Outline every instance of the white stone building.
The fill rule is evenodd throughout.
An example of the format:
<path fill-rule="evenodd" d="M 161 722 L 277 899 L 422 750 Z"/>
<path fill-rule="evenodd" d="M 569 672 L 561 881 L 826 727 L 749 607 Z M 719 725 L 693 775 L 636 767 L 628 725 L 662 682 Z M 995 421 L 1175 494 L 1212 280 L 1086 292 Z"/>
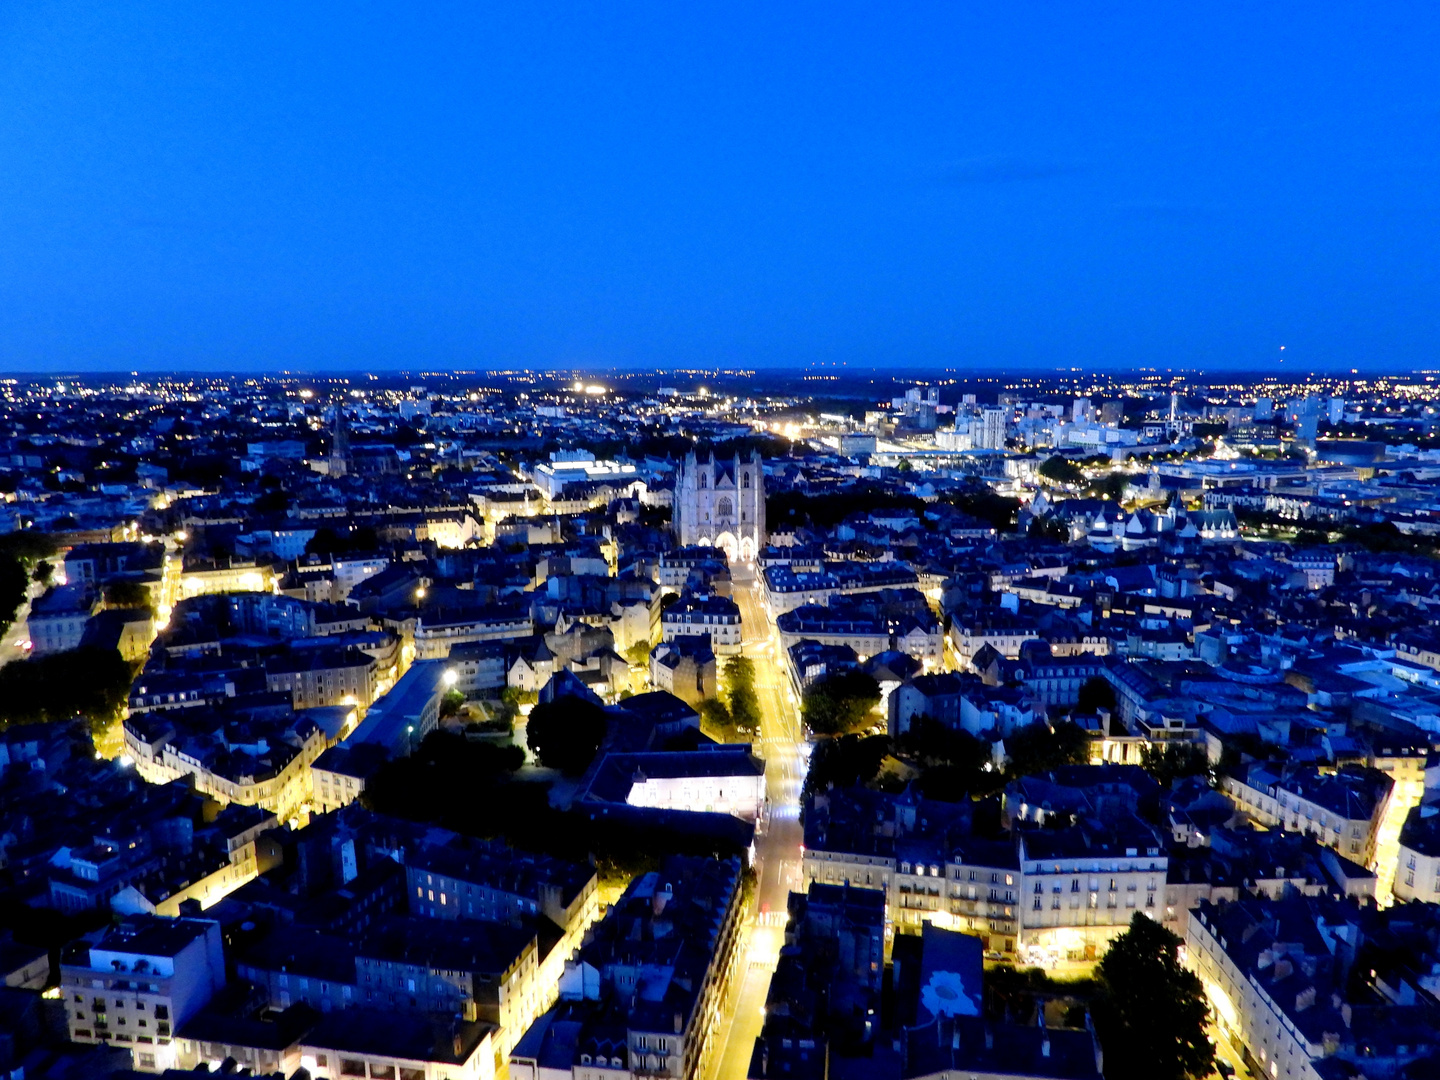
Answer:
<path fill-rule="evenodd" d="M 676 482 L 674 513 L 674 526 L 681 546 L 710 545 L 723 549 L 730 560 L 753 561 L 766 542 L 764 480 L 760 455 L 755 451 L 746 462 L 737 453 L 731 462 L 718 461 L 712 456 L 700 462 L 692 451 L 687 457 Z"/>

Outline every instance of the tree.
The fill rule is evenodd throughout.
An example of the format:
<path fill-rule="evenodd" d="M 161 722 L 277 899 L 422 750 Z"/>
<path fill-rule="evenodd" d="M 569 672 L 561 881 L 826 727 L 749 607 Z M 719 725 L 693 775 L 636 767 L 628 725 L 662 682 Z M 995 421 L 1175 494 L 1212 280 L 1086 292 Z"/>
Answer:
<path fill-rule="evenodd" d="M 999 495 L 983 484 L 945 493 L 941 496 L 942 500 L 964 513 L 987 523 L 998 532 L 1005 532 L 1015 527 L 1020 506 L 1019 499 Z"/>
<path fill-rule="evenodd" d="M 591 702 L 567 694 L 553 701 L 536 704 L 527 721 L 527 746 L 544 767 L 558 769 L 568 775 L 577 776 L 584 772 L 594 758 L 606 732 L 606 716 L 602 709 Z"/>
<path fill-rule="evenodd" d="M 848 670 L 825 675 L 807 688 L 802 699 L 801 711 L 803 720 L 812 731 L 820 735 L 839 735 L 854 731 L 866 726 L 872 712 L 882 699 L 879 685 L 872 676 L 860 670 Z"/>
<path fill-rule="evenodd" d="M 452 688 L 445 693 L 441 701 L 438 712 L 439 718 L 444 719 L 457 715 L 460 711 L 465 702 L 465 696 L 463 692 Z"/>
<path fill-rule="evenodd" d="M 727 663 L 724 670 L 726 698 L 725 703 L 734 726 L 747 733 L 758 734 L 760 723 L 760 709 L 754 683 L 754 663 L 749 657 L 733 656 Z"/>
<path fill-rule="evenodd" d="M 878 775 L 884 761 L 893 750 L 889 736 L 881 735 L 864 737 L 856 735 L 843 735 L 836 738 L 816 741 L 804 787 L 804 795 L 825 791 L 832 786 L 844 788 L 871 782 Z"/>
<path fill-rule="evenodd" d="M 131 667 L 116 650 L 85 647 L 31 659 L 13 661 L 0 669 L 0 722 L 7 724 L 35 723 L 80 716 L 87 717 L 95 731 L 101 731 L 115 719 L 127 701 L 133 674 Z"/>
<path fill-rule="evenodd" d="M 702 701 L 698 710 L 703 721 L 723 734 L 728 732 L 734 726 L 732 716 L 724 701 L 717 698 L 710 698 Z"/>
<path fill-rule="evenodd" d="M 345 549 L 337 532 L 333 527 L 327 525 L 318 528 L 306 544 L 305 550 L 307 554 L 329 555 Z"/>
<path fill-rule="evenodd" d="M 648 640 L 640 640 L 631 645 L 624 653 L 626 661 L 633 667 L 644 667 L 648 666 L 649 655 L 652 647 Z"/>
<path fill-rule="evenodd" d="M 1020 728 L 1005 738 L 1009 776 L 1014 777 L 1032 775 L 1065 765 L 1083 764 L 1089 760 L 1089 738 L 1083 729 L 1068 721 L 1063 721 L 1052 726 L 1044 722 L 1037 722 Z"/>
<path fill-rule="evenodd" d="M 1111 472 L 1087 485 L 1087 494 L 1111 501 L 1120 502 L 1131 479 L 1128 474 L 1121 472 Z"/>
<path fill-rule="evenodd" d="M 1072 461 L 1057 455 L 1049 458 L 1038 467 L 1037 473 L 1040 477 L 1053 483 L 1062 484 L 1078 485 L 1084 483 L 1085 475 L 1082 469 Z"/>
<path fill-rule="evenodd" d="M 9 629 L 28 595 L 29 583 L 30 579 L 22 562 L 13 556 L 0 556 L 0 634 Z"/>
<path fill-rule="evenodd" d="M 414 820 L 431 821 L 475 835 L 495 835 L 496 827 L 511 815 L 524 816 L 532 813 L 534 806 L 520 806 L 535 785 L 509 783 L 510 777 L 525 761 L 520 747 L 466 739 L 463 735 L 439 729 L 428 734 L 412 754 L 385 763 L 367 785 L 364 800 L 368 808 Z"/>
<path fill-rule="evenodd" d="M 1103 1047 L 1106 1080 L 1196 1080 L 1209 1074 L 1213 1067 L 1215 1048 L 1206 1035 L 1209 1012 L 1200 978 L 1180 964 L 1177 951 L 1182 940 L 1150 918 L 1136 912 L 1127 931 L 1116 938 L 1095 970 L 1101 986 L 1095 1010 L 1098 1034 Z"/>
<path fill-rule="evenodd" d="M 42 532 L 30 531 L 19 531 L 0 536 L 0 556 L 13 557 L 27 564 L 56 555 L 60 547 L 54 538 Z"/>
<path fill-rule="evenodd" d="M 256 498 L 252 505 L 252 509 L 259 513 L 282 513 L 288 511 L 290 507 L 290 497 L 284 489 L 279 487 L 270 487 Z"/>
<path fill-rule="evenodd" d="M 819 528 L 834 526 L 853 513 L 871 513 L 884 510 L 909 509 L 920 515 L 927 505 L 919 497 L 890 491 L 876 484 L 864 482 L 844 490 L 815 495 L 796 490 L 766 493 L 766 521 L 774 523 L 800 523 L 807 519 Z"/>
<path fill-rule="evenodd" d="M 1142 746 L 1140 765 L 1160 783 L 1168 787 L 1176 780 L 1184 777 L 1207 774 L 1209 770 L 1209 759 L 1205 747 L 1192 743 L 1174 743 L 1161 747 Z"/>
<path fill-rule="evenodd" d="M 1054 517 L 1034 518 L 1029 525 L 1027 535 L 1030 540 L 1061 542 L 1068 541 L 1070 534 L 1069 526 L 1061 519 Z"/>
<path fill-rule="evenodd" d="M 923 714 L 912 719 L 906 732 L 898 741 L 898 751 L 923 770 L 917 785 L 926 797 L 951 802 L 959 801 L 968 796 L 981 796 L 993 793 L 1003 787 L 1006 778 L 1002 772 L 993 768 L 991 745 L 961 729 L 952 729 L 934 718 Z"/>
<path fill-rule="evenodd" d="M 122 579 L 107 583 L 103 588 L 103 597 L 105 605 L 110 608 L 141 608 L 153 611 L 150 589 L 142 582 Z"/>
<path fill-rule="evenodd" d="M 52 563 L 47 560 L 41 560 L 35 564 L 31 577 L 34 582 L 43 586 L 48 586 L 52 579 L 54 568 Z"/>
<path fill-rule="evenodd" d="M 1096 675 L 1088 679 L 1079 689 L 1077 708 L 1080 713 L 1094 713 L 1102 709 L 1115 710 L 1116 700 L 1113 686 L 1105 677 Z"/>

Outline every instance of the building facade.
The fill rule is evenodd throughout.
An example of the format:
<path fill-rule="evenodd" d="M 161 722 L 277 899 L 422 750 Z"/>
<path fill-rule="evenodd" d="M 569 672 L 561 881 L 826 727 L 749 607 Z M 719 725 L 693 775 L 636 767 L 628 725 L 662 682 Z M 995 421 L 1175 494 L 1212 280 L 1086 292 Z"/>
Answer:
<path fill-rule="evenodd" d="M 753 561 L 766 542 L 764 479 L 760 456 L 756 451 L 744 462 L 737 453 L 731 462 L 718 461 L 712 456 L 701 462 L 692 450 L 686 458 L 676 484 L 674 514 L 674 526 L 681 546 L 706 545 L 722 548 L 730 560 Z"/>

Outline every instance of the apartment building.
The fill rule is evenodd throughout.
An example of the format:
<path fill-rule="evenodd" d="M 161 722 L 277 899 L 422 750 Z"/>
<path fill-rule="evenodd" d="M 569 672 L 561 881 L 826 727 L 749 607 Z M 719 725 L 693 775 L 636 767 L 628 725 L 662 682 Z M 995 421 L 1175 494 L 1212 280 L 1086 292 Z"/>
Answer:
<path fill-rule="evenodd" d="M 65 1005 L 69 1038 L 76 1043 L 108 1043 L 131 1048 L 136 1070 L 158 1073 L 175 1065 L 174 1031 L 227 984 L 220 924 L 206 919 L 134 916 L 108 929 L 96 944 L 80 941 L 68 948 L 61 960 L 61 995 Z"/>
<path fill-rule="evenodd" d="M 723 1003 L 737 964 L 741 900 L 741 862 L 671 855 L 659 869 L 637 877 L 600 922 L 561 980 L 559 1005 L 539 1018 L 510 1054 L 510 1075 L 517 1080 L 635 1076 L 689 1080 L 700 1078 L 722 1048 L 717 1039 Z"/>
<path fill-rule="evenodd" d="M 1333 772 L 1323 772 L 1312 766 L 1285 769 L 1256 764 L 1225 778 L 1224 790 L 1235 800 L 1239 808 L 1266 827 L 1311 833 L 1319 842 L 1368 867 L 1375 864 L 1379 828 L 1395 783 L 1382 771 L 1366 766 L 1348 764 Z"/>

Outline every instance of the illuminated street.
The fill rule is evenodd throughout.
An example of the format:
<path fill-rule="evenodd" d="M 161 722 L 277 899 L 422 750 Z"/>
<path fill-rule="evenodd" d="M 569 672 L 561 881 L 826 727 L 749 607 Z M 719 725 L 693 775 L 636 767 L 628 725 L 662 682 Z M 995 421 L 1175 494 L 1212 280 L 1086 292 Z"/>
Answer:
<path fill-rule="evenodd" d="M 778 642 L 772 621 L 768 618 L 758 582 L 750 568 L 737 564 L 734 568 L 734 593 L 742 612 L 745 654 L 754 660 L 756 689 L 761 711 L 761 738 L 757 751 L 765 758 L 769 811 L 755 842 L 758 882 L 755 910 L 748 937 L 748 954 L 742 966 L 740 987 L 732 994 L 730 1015 L 721 1019 L 727 1033 L 711 1075 L 719 1080 L 744 1080 L 755 1041 L 763 1025 L 763 1010 L 771 974 L 783 944 L 788 892 L 800 886 L 802 830 L 799 820 L 799 799 L 807 762 L 803 732 L 777 652 Z"/>

